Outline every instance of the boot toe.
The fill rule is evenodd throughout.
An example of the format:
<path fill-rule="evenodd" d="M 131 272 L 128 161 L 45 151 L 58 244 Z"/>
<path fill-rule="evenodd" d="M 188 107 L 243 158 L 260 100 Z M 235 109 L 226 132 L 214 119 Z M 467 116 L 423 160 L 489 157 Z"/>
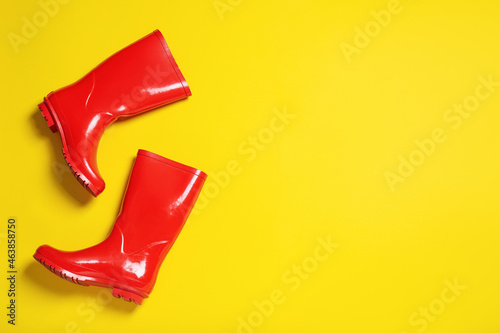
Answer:
<path fill-rule="evenodd" d="M 77 161 L 75 166 L 73 166 L 69 163 L 68 163 L 78 181 L 94 196 L 97 197 L 100 193 L 104 191 L 105 187 L 105 183 L 100 174 L 96 166 L 91 165 L 88 160 L 84 159 L 80 162 L 79 159 L 75 158 Z M 77 164 L 80 167 L 76 167 Z"/>
<path fill-rule="evenodd" d="M 62 252 L 48 245 L 41 245 L 36 251 L 33 257 L 38 261 L 45 266 L 50 269 L 47 265 L 54 266 L 56 265 L 59 266 L 60 262 L 59 263 L 61 256 Z"/>

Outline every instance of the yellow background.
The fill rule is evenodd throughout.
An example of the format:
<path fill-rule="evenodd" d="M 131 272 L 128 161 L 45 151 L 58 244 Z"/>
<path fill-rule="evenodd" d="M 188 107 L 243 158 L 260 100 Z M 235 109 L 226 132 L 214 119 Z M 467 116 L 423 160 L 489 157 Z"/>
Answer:
<path fill-rule="evenodd" d="M 301 332 L 496 332 L 500 331 L 499 204 L 500 89 L 493 92 L 455 129 L 443 118 L 450 108 L 474 96 L 482 78 L 500 82 L 499 5 L 494 1 L 458 1 L 402 0 L 387 25 L 377 24 L 372 12 L 379 13 L 396 5 L 391 1 L 265 1 L 261 0 L 181 1 L 67 1 L 44 23 L 41 3 L 32 0 L 6 4 L 0 14 L 2 149 L 1 171 L 0 277 L 7 271 L 6 233 L 8 216 L 17 218 L 17 326 L 7 325 L 7 278 L 0 278 L 0 331 L 5 332 Z M 55 276 L 31 258 L 38 245 L 46 243 L 63 250 L 76 250 L 102 242 L 113 225 L 136 152 L 140 147 L 208 172 L 204 195 L 209 199 L 198 205 L 163 265 L 153 294 L 140 306 L 109 297 L 111 290 L 74 285 Z M 186 100 L 116 124 L 106 131 L 99 146 L 98 163 L 107 187 L 97 199 L 90 196 L 71 175 L 60 151 L 59 135 L 50 132 L 36 106 L 51 91 L 75 81 L 107 57 L 157 28 L 162 31 L 194 95 Z M 435 129 L 442 129 L 447 137 L 425 160 L 391 189 L 386 172 L 398 173 L 401 158 L 422 157 L 414 140 L 427 141 Z M 21 35 L 25 18 L 32 23 L 34 15 L 42 20 L 37 33 L 15 49 L 8 36 Z M 277 131 L 270 129 L 277 112 L 290 114 L 290 120 Z M 228 179 L 216 181 L 232 160 L 240 166 Z M 331 254 L 320 248 L 319 239 L 339 244 Z M 251 138 L 260 136 L 259 149 L 250 155 Z M 348 44 L 358 49 L 348 57 L 341 49 Z M 426 319 L 419 313 L 427 308 L 439 314 Z M 453 294 L 448 284 L 458 283 L 462 289 Z M 369 28 L 369 42 L 358 33 Z M 309 275 L 296 273 L 297 266 Z M 269 305 L 279 295 L 279 304 Z"/>

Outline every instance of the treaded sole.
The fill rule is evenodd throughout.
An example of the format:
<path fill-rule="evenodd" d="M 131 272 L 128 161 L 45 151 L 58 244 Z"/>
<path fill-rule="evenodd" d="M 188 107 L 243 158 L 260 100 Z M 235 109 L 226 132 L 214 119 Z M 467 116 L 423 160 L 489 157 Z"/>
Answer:
<path fill-rule="evenodd" d="M 58 121 L 51 112 L 49 107 L 47 105 L 46 99 L 44 99 L 44 102 L 40 103 L 38 106 L 47 124 L 53 133 L 59 132 L 62 144 L 62 152 L 66 162 L 75 178 L 76 178 L 81 185 L 95 197 L 100 194 L 102 190 L 100 191 L 83 175 L 74 162 L 71 157 L 68 150 L 64 133 L 59 126 L 59 122 Z"/>
<path fill-rule="evenodd" d="M 112 295 L 117 298 L 121 298 L 126 301 L 136 303 L 137 305 L 141 305 L 144 298 L 148 297 L 147 295 L 143 296 L 128 290 L 121 286 L 116 286 L 111 283 L 102 281 L 102 282 L 92 278 L 72 273 L 53 263 L 49 260 L 37 252 L 36 252 L 33 257 L 46 268 L 53 273 L 61 278 L 73 283 L 84 286 L 92 286 L 105 287 L 112 288 Z"/>
<path fill-rule="evenodd" d="M 86 177 L 82 175 L 82 173 L 78 171 L 78 168 L 74 165 L 65 145 L 63 145 L 62 151 L 64 158 L 72 173 L 79 183 L 88 191 L 95 197 L 100 193 L 91 183 Z"/>

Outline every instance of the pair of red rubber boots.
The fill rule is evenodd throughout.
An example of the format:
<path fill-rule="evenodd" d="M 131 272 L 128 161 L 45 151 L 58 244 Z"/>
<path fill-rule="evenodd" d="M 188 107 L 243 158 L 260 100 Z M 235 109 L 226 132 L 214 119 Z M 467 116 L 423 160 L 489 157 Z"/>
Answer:
<path fill-rule="evenodd" d="M 145 150 L 139 150 L 130 177 L 119 215 L 110 234 L 102 243 L 83 250 L 70 252 L 57 250 L 47 245 L 40 246 L 34 255 L 37 260 L 54 273 L 67 280 L 82 285 L 92 285 L 113 288 L 112 295 L 140 304 L 152 291 L 162 262 L 182 229 L 206 179 L 206 174 L 199 170 L 182 164 Z M 114 54 L 77 82 L 49 94 L 39 106 L 40 110 L 52 132 L 60 132 L 63 155 L 76 178 L 95 197 L 102 192 L 105 186 L 97 167 L 96 158 L 99 141 L 106 127 L 119 118 L 132 116 L 190 96 L 191 92 L 172 55 L 161 33 L 157 30 Z"/>

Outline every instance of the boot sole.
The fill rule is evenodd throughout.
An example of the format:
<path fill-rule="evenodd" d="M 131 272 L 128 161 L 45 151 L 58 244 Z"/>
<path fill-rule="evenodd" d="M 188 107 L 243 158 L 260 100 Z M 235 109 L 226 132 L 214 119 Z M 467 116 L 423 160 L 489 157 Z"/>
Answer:
<path fill-rule="evenodd" d="M 110 281 L 103 280 L 72 273 L 53 263 L 42 255 L 37 252 L 33 257 L 40 263 L 54 274 L 70 282 L 84 286 L 92 286 L 112 288 L 112 295 L 117 298 L 121 298 L 126 301 L 130 302 L 132 301 L 138 305 L 142 304 L 144 298 L 148 298 L 148 294 L 138 291 L 134 291 L 130 288 L 124 285 L 114 283 Z"/>
<path fill-rule="evenodd" d="M 62 152 L 66 162 L 70 169 L 72 173 L 76 178 L 81 185 L 95 197 L 102 192 L 102 190 L 98 190 L 82 173 L 76 165 L 70 155 L 67 146 L 65 135 L 56 113 L 47 98 L 44 98 L 44 102 L 39 104 L 38 106 L 46 122 L 50 129 L 54 133 L 59 132 L 62 144 Z"/>

